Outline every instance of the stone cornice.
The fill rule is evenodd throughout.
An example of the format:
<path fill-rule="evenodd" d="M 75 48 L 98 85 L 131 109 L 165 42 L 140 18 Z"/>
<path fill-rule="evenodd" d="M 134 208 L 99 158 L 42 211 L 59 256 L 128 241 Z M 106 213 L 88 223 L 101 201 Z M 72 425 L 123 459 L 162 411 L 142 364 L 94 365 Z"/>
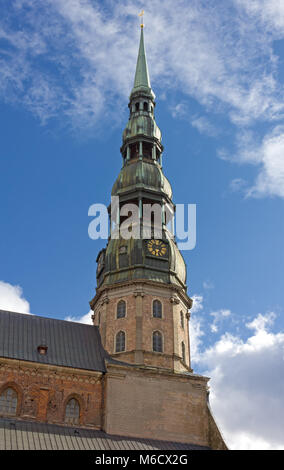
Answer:
<path fill-rule="evenodd" d="M 139 296 L 144 297 L 145 293 L 143 290 L 144 289 L 138 289 L 136 290 L 135 290 L 133 294 L 135 296 L 133 297 L 137 297 Z"/>
<path fill-rule="evenodd" d="M 155 377 L 161 376 L 174 378 L 178 380 L 188 381 L 189 380 L 199 381 L 203 382 L 205 387 L 210 378 L 209 377 L 203 376 L 197 374 L 191 373 L 182 373 L 171 371 L 167 369 L 158 368 L 150 366 L 130 364 L 129 366 L 120 364 L 116 364 L 106 361 L 107 370 L 106 375 L 106 379 L 108 376 L 112 377 L 117 376 L 120 378 L 126 377 L 127 373 L 141 373 Z"/>
<path fill-rule="evenodd" d="M 98 382 L 103 375 L 103 373 L 98 371 L 94 371 L 54 365 L 38 363 L 36 362 L 30 362 L 17 359 L 4 358 L 0 357 L 0 372 L 3 370 L 7 371 L 11 371 L 15 370 L 17 373 L 31 376 L 42 376 L 56 379 L 61 379 L 73 381 L 88 382 L 94 383 Z"/>
<path fill-rule="evenodd" d="M 117 289 L 122 287 L 133 286 L 134 288 L 134 294 L 139 291 L 136 288 L 137 285 L 145 285 L 152 286 L 156 288 L 170 289 L 175 293 L 172 297 L 173 299 L 178 299 L 177 294 L 181 297 L 182 301 L 184 302 L 188 309 L 190 309 L 192 305 L 192 300 L 181 287 L 176 286 L 172 284 L 166 284 L 149 280 L 143 279 L 137 279 L 133 280 L 129 280 L 122 282 L 106 286 L 102 286 L 97 289 L 96 294 L 93 299 L 89 303 L 92 310 L 101 297 L 102 297 L 104 293 L 107 299 L 107 294 L 109 291 Z M 174 300 L 174 303 L 179 303 L 175 300 Z"/>

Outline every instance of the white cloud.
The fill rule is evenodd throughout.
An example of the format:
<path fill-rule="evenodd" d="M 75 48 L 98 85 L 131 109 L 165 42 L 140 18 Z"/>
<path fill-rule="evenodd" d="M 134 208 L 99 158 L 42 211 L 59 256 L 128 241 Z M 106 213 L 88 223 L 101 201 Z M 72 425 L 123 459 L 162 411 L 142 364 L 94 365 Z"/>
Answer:
<path fill-rule="evenodd" d="M 12 285 L 3 281 L 0 281 L 0 307 L 2 310 L 13 311 L 21 313 L 30 313 L 30 307 L 29 303 L 23 296 L 23 291 L 21 287 L 16 285 Z"/>
<path fill-rule="evenodd" d="M 263 24 L 270 30 L 279 31 L 280 34 L 283 35 L 284 21 L 284 6 L 283 1 L 279 0 L 250 0 L 248 3 L 247 0 L 235 0 L 237 5 L 242 6 L 250 15 L 255 16 L 262 21 Z"/>
<path fill-rule="evenodd" d="M 203 296 L 197 294 L 192 296 L 193 303 L 192 307 L 190 311 L 191 315 L 189 325 L 190 345 L 190 349 L 191 357 L 196 361 L 199 356 L 199 349 L 202 343 L 201 337 L 205 335 L 202 328 L 203 320 L 195 314 L 203 310 Z"/>
<path fill-rule="evenodd" d="M 247 328 L 254 330 L 255 330 L 256 333 L 261 333 L 262 331 L 266 333 L 268 331 L 269 327 L 273 325 L 274 321 L 276 318 L 276 314 L 273 312 L 269 312 L 268 314 L 264 315 L 260 314 L 252 321 L 246 324 Z"/>
<path fill-rule="evenodd" d="M 277 196 L 284 197 L 284 126 L 278 126 L 273 131 L 273 132 L 264 137 L 261 146 L 255 151 L 259 153 L 259 157 L 261 161 L 261 168 L 254 185 L 248 192 L 249 196 L 259 197 L 268 195 L 269 196 Z"/>
<path fill-rule="evenodd" d="M 193 361 L 198 362 L 198 361 L 200 354 L 200 349 L 202 342 L 202 336 L 204 336 L 204 332 L 202 326 L 203 322 L 202 319 L 195 317 L 197 316 L 192 316 L 190 319 L 189 325 L 190 345 L 190 355 Z"/>
<path fill-rule="evenodd" d="M 204 374 L 210 377 L 210 402 L 218 424 L 230 449 L 284 449 L 284 410 L 283 406 L 284 378 L 282 373 L 284 364 L 284 332 L 275 333 L 271 331 L 276 316 L 272 311 L 265 315 L 260 314 L 245 326 L 253 332 L 246 340 L 227 332 L 210 347 L 201 351 L 201 338 L 203 333 L 200 329 L 200 324 L 196 318 L 197 330 L 196 334 L 199 340 L 198 350 L 195 358 Z"/>
<path fill-rule="evenodd" d="M 210 326 L 211 331 L 215 333 L 218 332 L 218 324 L 228 317 L 231 316 L 231 311 L 228 309 L 220 309 L 220 310 L 212 312 L 208 315 L 213 316 L 214 320 L 212 324 Z"/>
<path fill-rule="evenodd" d="M 213 282 L 209 280 L 205 280 L 203 283 L 203 288 L 206 289 L 214 289 L 214 284 Z"/>
<path fill-rule="evenodd" d="M 259 170 L 254 183 L 250 185 L 242 179 L 234 179 L 231 183 L 231 189 L 235 191 L 239 190 L 244 192 L 247 197 L 255 197 L 276 196 L 284 198 L 284 125 L 278 125 L 265 135 L 261 141 L 250 131 L 244 131 L 239 133 L 237 137 L 237 150 L 235 154 L 231 155 L 222 148 L 219 152 L 219 157 L 225 160 L 229 160 L 239 164 L 251 164 L 256 166 Z"/>
<path fill-rule="evenodd" d="M 215 137 L 217 136 L 219 132 L 217 128 L 204 116 L 196 116 L 191 119 L 191 123 L 192 127 L 196 128 L 200 133 L 200 134 L 204 134 L 209 136 L 211 137 Z"/>
<path fill-rule="evenodd" d="M 247 185 L 247 181 L 246 181 L 242 178 L 234 178 L 230 183 L 230 188 L 232 192 L 238 192 L 244 190 L 244 187 L 245 189 Z"/>
<path fill-rule="evenodd" d="M 207 135 L 211 137 L 215 137 L 219 134 L 219 130 L 217 128 L 206 116 L 198 115 L 192 115 L 191 111 L 185 102 L 180 102 L 170 106 L 170 110 L 173 117 L 179 119 L 184 119 L 188 121 L 193 128 L 197 129 L 199 133 Z"/>
<path fill-rule="evenodd" d="M 170 106 L 170 110 L 174 118 L 179 118 L 181 119 L 190 117 L 189 116 L 189 111 L 185 103 L 177 103 L 177 104 Z"/>
<path fill-rule="evenodd" d="M 64 318 L 67 321 L 76 322 L 78 323 L 91 324 L 92 326 L 93 322 L 91 316 L 93 315 L 93 311 L 91 309 L 88 313 L 80 317 L 72 316 L 68 316 Z"/>
<path fill-rule="evenodd" d="M 191 313 L 195 313 L 198 312 L 203 309 L 203 296 L 201 295 L 196 294 L 192 296 L 193 304 L 192 303 Z"/>

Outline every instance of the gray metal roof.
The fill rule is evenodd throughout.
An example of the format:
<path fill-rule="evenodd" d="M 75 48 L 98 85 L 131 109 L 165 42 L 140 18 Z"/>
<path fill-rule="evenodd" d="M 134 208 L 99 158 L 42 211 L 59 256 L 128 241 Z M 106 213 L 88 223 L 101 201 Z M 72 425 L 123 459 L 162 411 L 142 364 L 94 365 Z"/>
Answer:
<path fill-rule="evenodd" d="M 84 369 L 105 372 L 105 365 L 104 360 L 108 355 L 102 346 L 99 332 L 96 326 L 37 316 L 29 314 L 24 314 L 0 310 L 0 357 L 16 359 L 40 363 Z M 46 355 L 40 355 L 37 348 L 42 345 L 47 345 L 47 351 Z"/>
<path fill-rule="evenodd" d="M 11 419 L 2 418 L 0 421 L 0 450 L 124 450 L 209 450 L 209 448 L 190 444 L 128 437 L 108 435 L 102 431 L 62 426 L 51 424 L 13 420 Z"/>

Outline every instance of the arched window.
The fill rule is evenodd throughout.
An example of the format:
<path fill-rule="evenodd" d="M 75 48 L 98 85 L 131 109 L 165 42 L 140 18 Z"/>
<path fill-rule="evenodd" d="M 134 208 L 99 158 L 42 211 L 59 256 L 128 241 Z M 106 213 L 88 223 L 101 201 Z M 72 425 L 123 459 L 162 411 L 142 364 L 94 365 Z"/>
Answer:
<path fill-rule="evenodd" d="M 115 352 L 121 352 L 125 351 L 125 333 L 123 331 L 119 331 L 116 336 Z"/>
<path fill-rule="evenodd" d="M 70 425 L 75 425 L 79 424 L 80 411 L 80 407 L 79 403 L 75 398 L 71 398 L 67 403 L 65 411 L 65 423 L 72 424 Z"/>
<path fill-rule="evenodd" d="M 181 344 L 182 354 L 182 358 L 183 362 L 186 362 L 185 353 L 185 345 L 183 341 Z"/>
<path fill-rule="evenodd" d="M 153 317 L 158 318 L 162 318 L 162 305 L 160 301 L 158 300 L 154 300 L 153 303 Z"/>
<path fill-rule="evenodd" d="M 184 316 L 182 310 L 180 313 L 180 320 L 181 328 L 184 328 Z"/>
<path fill-rule="evenodd" d="M 139 102 L 135 103 L 135 110 L 138 111 L 139 111 Z"/>
<path fill-rule="evenodd" d="M 148 111 L 148 103 L 146 102 L 144 102 L 143 108 L 144 106 L 144 111 Z"/>
<path fill-rule="evenodd" d="M 155 331 L 154 333 L 153 331 L 153 351 L 158 352 L 163 352 L 163 340 L 162 335 L 159 331 Z"/>
<path fill-rule="evenodd" d="M 18 398 L 17 393 L 13 388 L 9 387 L 8 387 L 1 393 L 0 398 L 0 413 L 2 413 L 6 415 L 15 416 L 17 411 L 17 406 Z"/>
<path fill-rule="evenodd" d="M 122 300 L 120 300 L 117 305 L 117 318 L 124 318 L 126 314 L 126 302 Z"/>

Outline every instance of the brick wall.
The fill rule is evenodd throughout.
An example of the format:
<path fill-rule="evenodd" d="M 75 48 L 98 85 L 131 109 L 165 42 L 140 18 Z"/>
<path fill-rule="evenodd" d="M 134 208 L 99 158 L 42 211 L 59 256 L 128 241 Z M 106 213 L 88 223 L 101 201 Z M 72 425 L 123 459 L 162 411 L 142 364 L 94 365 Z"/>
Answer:
<path fill-rule="evenodd" d="M 101 428 L 102 408 L 102 384 L 101 382 L 102 374 L 97 372 L 86 371 L 63 367 L 53 366 L 14 360 L 4 359 L 0 359 L 0 394 L 7 386 L 11 386 L 18 394 L 18 398 L 17 417 L 21 419 L 32 419 L 43 422 L 64 424 L 65 408 L 66 404 L 70 398 L 76 398 L 80 405 L 80 425 Z"/>
<path fill-rule="evenodd" d="M 145 364 L 168 369 L 182 371 L 190 370 L 190 359 L 188 325 L 187 313 L 188 307 L 177 294 L 173 295 L 173 290 L 171 286 L 133 283 L 124 285 L 110 287 L 98 297 L 94 305 L 94 322 L 100 329 L 103 345 L 108 352 L 118 359 L 138 364 Z M 124 353 L 116 354 L 115 349 L 115 337 L 120 330 L 124 331 L 126 336 L 126 349 Z M 155 330 L 161 331 L 163 338 L 163 354 L 153 352 L 152 335 Z M 120 300 L 124 300 L 126 304 L 126 317 L 117 319 L 116 315 L 117 305 Z M 162 318 L 153 318 L 153 302 L 157 298 L 162 304 Z M 182 340 L 185 345 L 185 362 L 181 361 L 182 352 Z M 184 327 L 181 326 L 180 314 L 182 310 L 184 318 Z"/>
<path fill-rule="evenodd" d="M 174 373 L 154 373 L 146 368 L 136 368 L 132 371 L 119 366 L 108 365 L 108 371 L 106 375 L 106 394 L 104 430 L 109 433 L 147 438 L 188 442 L 199 445 L 209 445 L 209 423 L 207 403 L 207 384 L 208 378 L 197 376 L 184 376 Z"/>

